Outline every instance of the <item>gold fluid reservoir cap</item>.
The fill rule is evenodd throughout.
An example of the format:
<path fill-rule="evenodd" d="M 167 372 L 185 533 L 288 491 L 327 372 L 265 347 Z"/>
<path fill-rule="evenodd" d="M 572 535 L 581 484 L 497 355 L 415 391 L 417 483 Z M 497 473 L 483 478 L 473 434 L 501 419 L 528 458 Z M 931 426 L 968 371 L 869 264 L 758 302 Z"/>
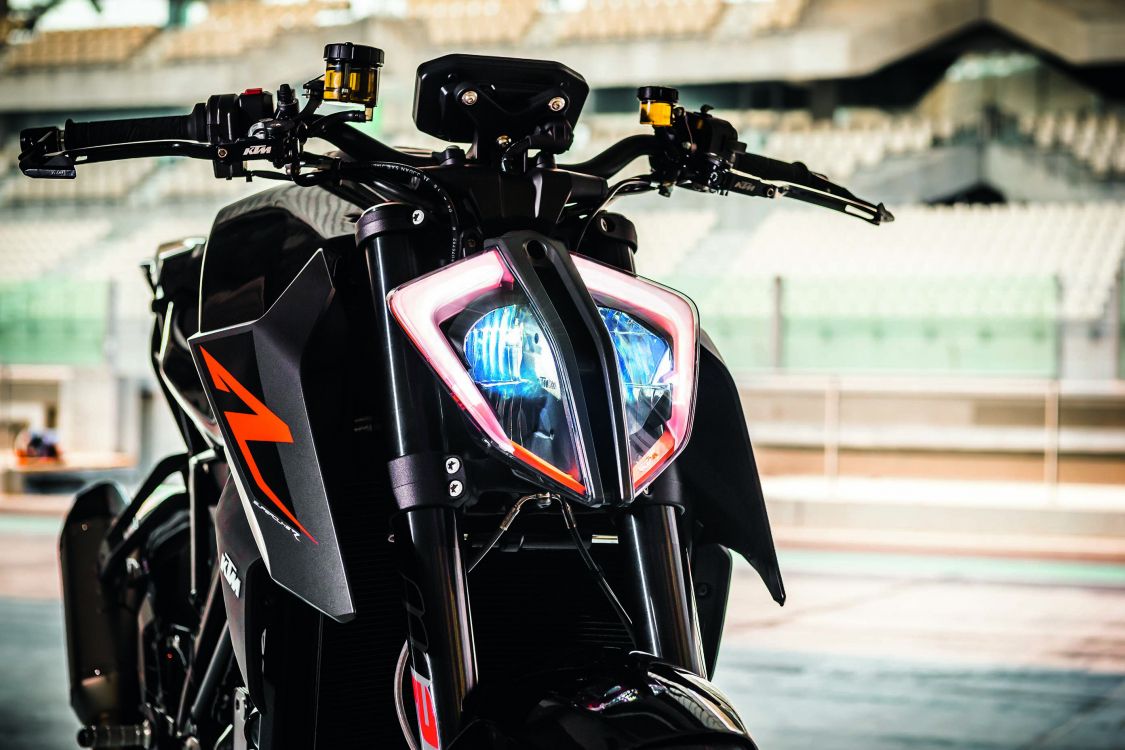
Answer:
<path fill-rule="evenodd" d="M 672 113 L 674 106 L 678 101 L 678 92 L 675 88 L 655 86 L 646 86 L 638 89 L 637 96 L 640 101 L 640 123 L 657 127 L 669 127 L 672 123 Z"/>
<path fill-rule="evenodd" d="M 324 59 L 326 64 L 323 98 L 327 101 L 333 101 L 362 104 L 369 109 L 377 104 L 379 70 L 384 60 L 384 54 L 381 49 L 347 42 L 327 45 L 324 50 Z"/>

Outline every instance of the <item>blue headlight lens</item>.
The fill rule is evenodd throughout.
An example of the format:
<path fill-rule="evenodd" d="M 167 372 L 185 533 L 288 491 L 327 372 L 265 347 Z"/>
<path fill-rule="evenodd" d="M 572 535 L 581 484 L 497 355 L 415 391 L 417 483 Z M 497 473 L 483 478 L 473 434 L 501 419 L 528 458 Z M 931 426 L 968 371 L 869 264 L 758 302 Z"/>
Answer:
<path fill-rule="evenodd" d="M 557 367 L 538 323 L 525 305 L 509 305 L 494 310 L 482 316 L 469 328 L 464 341 L 464 351 L 471 376 L 477 385 L 489 392 L 505 396 L 533 396 L 540 392 L 559 398 L 559 388 Z"/>
<path fill-rule="evenodd" d="M 599 310 L 609 332 L 615 349 L 625 402 L 630 455 L 634 462 L 652 447 L 663 434 L 671 407 L 671 386 L 667 380 L 673 368 L 672 350 L 668 342 L 628 313 L 600 306 Z"/>
<path fill-rule="evenodd" d="M 567 406 L 563 401 L 555 357 L 539 324 L 529 306 L 525 304 L 510 304 L 479 315 L 465 332 L 462 347 L 470 375 L 492 408 L 503 430 L 512 442 L 576 482 L 582 481 L 574 432 L 568 419 Z"/>
<path fill-rule="evenodd" d="M 562 404 L 556 362 L 537 321 L 527 305 L 515 304 L 495 309 L 478 318 L 466 332 L 463 349 L 471 377 L 482 390 L 514 439 L 529 432 L 527 404 Z M 625 399 L 629 434 L 641 442 L 635 449 L 643 453 L 661 435 L 670 404 L 671 386 L 665 381 L 672 370 L 672 352 L 668 342 L 626 312 L 599 306 L 599 311 L 613 342 Z M 533 421 L 543 422 L 548 415 L 542 411 Z M 545 431 L 540 424 L 532 433 L 541 434 Z M 518 414 L 521 424 L 511 423 Z M 554 435 L 555 425 L 548 431 Z"/>
<path fill-rule="evenodd" d="M 579 479 L 575 440 L 562 397 L 557 363 L 543 332 L 528 304 L 510 304 L 479 315 L 465 331 L 462 347 L 470 375 L 488 401 L 511 440 L 575 479 Z M 606 306 L 598 309 L 613 342 L 624 397 L 630 457 L 634 465 L 664 436 L 671 411 L 672 396 L 669 378 L 673 368 L 673 352 L 668 342 L 630 314 Z"/>

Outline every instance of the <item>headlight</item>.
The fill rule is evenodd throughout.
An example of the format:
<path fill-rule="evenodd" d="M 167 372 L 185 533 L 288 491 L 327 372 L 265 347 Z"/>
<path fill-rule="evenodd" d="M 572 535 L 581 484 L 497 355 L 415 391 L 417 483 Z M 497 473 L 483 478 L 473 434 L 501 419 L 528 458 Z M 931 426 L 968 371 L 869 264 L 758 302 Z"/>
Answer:
<path fill-rule="evenodd" d="M 510 304 L 492 310 L 477 318 L 464 334 L 461 348 L 472 379 L 479 388 L 495 414 L 504 432 L 512 441 L 516 455 L 576 491 L 582 492 L 581 474 L 575 448 L 575 441 L 567 415 L 556 360 L 545 335 L 530 308 L 523 304 Z M 449 329 L 456 344 L 457 317 Z M 465 317 L 476 317 L 470 310 Z"/>
<path fill-rule="evenodd" d="M 632 480 L 636 491 L 644 490 L 685 446 L 690 434 L 694 408 L 698 360 L 698 315 L 693 302 L 678 292 L 580 256 L 574 256 L 574 262 L 601 311 L 616 350 L 627 419 Z"/>
<path fill-rule="evenodd" d="M 490 250 L 418 279 L 394 290 L 388 297 L 389 307 L 404 331 L 492 445 L 579 495 L 585 494 L 586 471 L 582 459 L 581 445 L 549 341 L 532 312 L 525 294 L 514 283 L 497 250 Z"/>
<path fill-rule="evenodd" d="M 579 495 L 585 494 L 588 477 L 583 445 L 565 375 L 561 373 L 550 333 L 542 325 L 525 293 L 517 286 L 499 251 L 490 250 L 401 286 L 389 295 L 387 303 L 400 325 L 475 424 L 494 446 Z M 572 259 L 594 298 L 616 355 L 632 479 L 636 492 L 646 487 L 685 445 L 690 427 L 695 391 L 698 323 L 694 307 L 683 295 L 580 257 Z"/>

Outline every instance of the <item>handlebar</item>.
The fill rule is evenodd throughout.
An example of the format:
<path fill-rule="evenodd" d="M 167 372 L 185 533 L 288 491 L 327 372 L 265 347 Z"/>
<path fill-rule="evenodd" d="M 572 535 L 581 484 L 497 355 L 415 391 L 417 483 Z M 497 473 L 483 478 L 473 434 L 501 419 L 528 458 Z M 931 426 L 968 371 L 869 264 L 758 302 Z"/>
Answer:
<path fill-rule="evenodd" d="M 76 162 L 94 162 L 146 156 L 179 155 L 212 160 L 216 178 L 275 175 L 247 172 L 245 161 L 265 158 L 286 171 L 275 176 L 293 180 L 304 164 L 330 168 L 319 176 L 339 180 L 339 159 L 318 157 L 302 152 L 304 142 L 315 135 L 330 141 L 356 161 L 419 167 L 438 166 L 442 157 L 401 152 L 347 125 L 364 116 L 356 110 L 314 117 L 321 91 L 309 84 L 310 103 L 301 111 L 291 87 L 279 87 L 276 111 L 272 94 L 259 89 L 210 97 L 206 103 L 196 104 L 189 114 L 87 122 L 66 121 L 64 128 L 31 128 L 21 132 L 20 170 L 30 177 L 74 178 Z M 677 107 L 675 121 L 655 129 L 654 134 L 629 136 L 586 162 L 559 166 L 566 170 L 607 181 L 637 158 L 647 157 L 652 171 L 645 179 L 664 194 L 677 186 L 704 192 L 774 198 L 783 196 L 841 212 L 877 225 L 894 219 L 883 205 L 866 202 L 804 166 L 746 152 L 732 124 L 709 114 L 708 108 L 692 113 Z M 509 164 L 501 159 L 500 168 L 505 171 Z"/>
<path fill-rule="evenodd" d="M 162 116 L 87 122 L 66 121 L 62 141 L 69 150 L 126 143 L 167 140 L 182 140 L 208 142 L 206 105 L 196 104 L 189 115 Z"/>

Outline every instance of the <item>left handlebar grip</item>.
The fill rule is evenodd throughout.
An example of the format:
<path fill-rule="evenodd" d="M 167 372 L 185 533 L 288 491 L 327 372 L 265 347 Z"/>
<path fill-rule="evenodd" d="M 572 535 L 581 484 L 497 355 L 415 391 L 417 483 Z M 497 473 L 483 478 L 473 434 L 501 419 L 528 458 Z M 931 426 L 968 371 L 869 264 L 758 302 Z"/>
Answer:
<path fill-rule="evenodd" d="M 190 114 L 87 122 L 66 121 L 64 133 L 64 144 L 67 149 L 92 147 L 148 141 L 173 140 L 207 141 L 206 106 L 198 103 Z"/>

